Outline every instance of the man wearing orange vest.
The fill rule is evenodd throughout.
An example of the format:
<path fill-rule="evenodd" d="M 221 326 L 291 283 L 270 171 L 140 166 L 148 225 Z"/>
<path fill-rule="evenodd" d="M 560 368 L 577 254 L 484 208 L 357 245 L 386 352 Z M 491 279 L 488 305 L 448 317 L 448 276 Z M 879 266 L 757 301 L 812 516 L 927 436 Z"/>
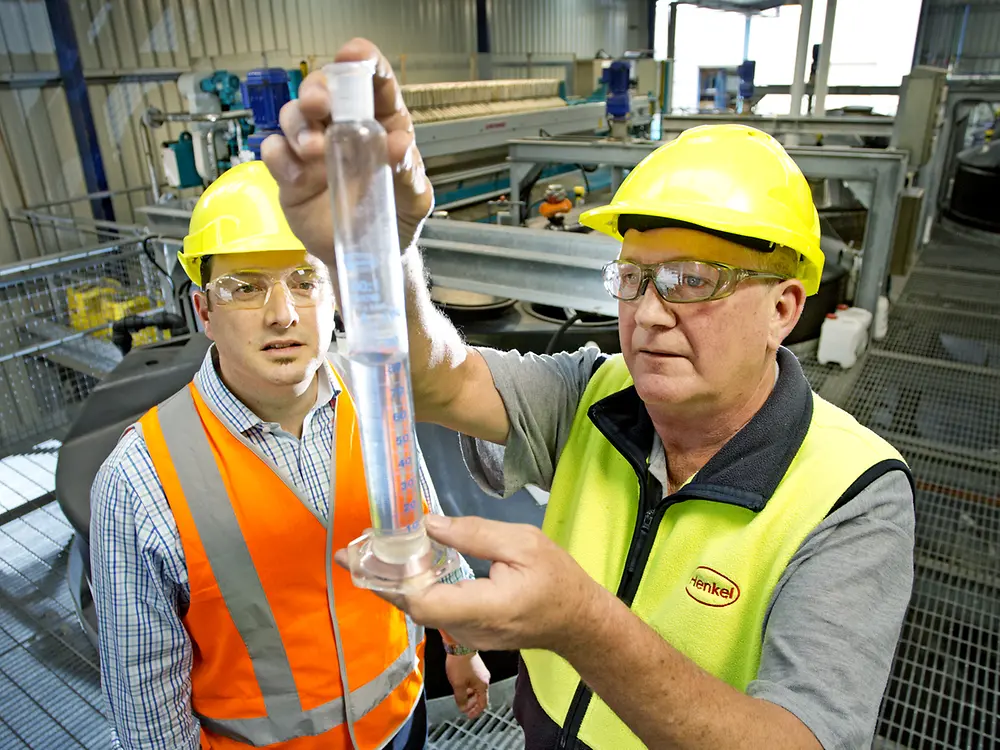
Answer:
<path fill-rule="evenodd" d="M 200 290 L 194 297 L 196 311 L 213 345 L 191 384 L 143 416 L 122 438 L 99 472 L 92 490 L 92 572 L 99 626 L 102 686 L 109 707 L 114 747 L 136 750 L 261 747 L 291 750 L 414 750 L 425 747 L 427 727 L 423 680 L 423 632 L 407 617 L 371 592 L 353 587 L 349 574 L 333 563 L 333 553 L 371 526 L 354 403 L 340 376 L 327 359 L 334 332 L 334 297 L 328 271 L 290 231 L 279 204 L 277 184 L 261 161 L 235 166 L 206 190 L 195 207 L 179 261 Z M 446 668 L 460 709 L 474 718 L 486 707 L 489 674 L 479 655 L 446 640 Z M 441 512 L 421 459 L 420 479 L 427 510 Z M 473 576 L 465 562 L 448 582 Z"/>

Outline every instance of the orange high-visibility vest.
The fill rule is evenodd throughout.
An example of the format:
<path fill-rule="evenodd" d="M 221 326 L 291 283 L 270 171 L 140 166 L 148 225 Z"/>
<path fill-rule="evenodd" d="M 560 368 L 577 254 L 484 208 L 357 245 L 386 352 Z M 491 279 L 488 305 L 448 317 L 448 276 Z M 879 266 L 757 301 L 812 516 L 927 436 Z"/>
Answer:
<path fill-rule="evenodd" d="M 213 750 L 251 746 L 301 750 L 352 749 L 352 732 L 359 750 L 382 747 L 410 717 L 422 690 L 422 635 L 402 613 L 372 593 L 354 586 L 349 573 L 332 562 L 326 521 L 314 514 L 255 451 L 213 414 L 193 383 L 142 417 L 140 427 L 176 522 L 187 563 L 191 597 L 183 623 L 193 642 L 192 707 L 202 726 L 201 747 Z M 331 475 L 335 480 L 331 503 L 333 549 L 342 549 L 371 525 L 357 419 L 351 397 L 343 387 L 337 399 L 334 433 L 335 455 Z"/>

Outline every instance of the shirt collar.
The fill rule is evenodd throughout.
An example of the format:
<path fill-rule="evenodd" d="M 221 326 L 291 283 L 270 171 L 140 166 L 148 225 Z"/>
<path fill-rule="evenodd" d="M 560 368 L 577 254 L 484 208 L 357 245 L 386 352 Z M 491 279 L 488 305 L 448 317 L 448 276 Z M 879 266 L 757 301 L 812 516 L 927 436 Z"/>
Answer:
<path fill-rule="evenodd" d="M 788 349 L 780 348 L 777 355 L 778 371 L 775 387 L 762 408 L 678 493 L 738 505 L 756 511 L 762 510 L 782 479 L 803 441 L 811 421 L 813 405 L 811 388 L 795 356 Z M 655 443 L 655 431 L 648 413 L 633 385 L 595 403 L 589 410 L 590 419 L 619 452 L 644 473 L 649 471 L 647 460 Z"/>
<path fill-rule="evenodd" d="M 256 426 L 264 424 L 263 420 L 241 401 L 223 382 L 218 372 L 216 360 L 218 354 L 214 343 L 207 352 L 199 369 L 194 378 L 195 385 L 213 412 L 226 420 L 234 431 L 245 434 Z M 316 403 L 309 414 L 333 402 L 339 393 L 340 389 L 330 363 L 327 359 L 317 373 L 319 379 Z"/>

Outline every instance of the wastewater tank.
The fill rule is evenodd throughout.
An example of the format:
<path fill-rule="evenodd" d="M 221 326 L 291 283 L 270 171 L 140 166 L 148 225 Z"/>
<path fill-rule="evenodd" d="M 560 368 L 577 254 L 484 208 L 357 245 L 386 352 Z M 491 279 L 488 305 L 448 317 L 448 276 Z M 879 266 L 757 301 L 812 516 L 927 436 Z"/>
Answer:
<path fill-rule="evenodd" d="M 1000 234 L 1000 141 L 994 141 L 980 146 L 975 146 L 959 153 L 948 212 L 949 218 L 972 228 Z"/>

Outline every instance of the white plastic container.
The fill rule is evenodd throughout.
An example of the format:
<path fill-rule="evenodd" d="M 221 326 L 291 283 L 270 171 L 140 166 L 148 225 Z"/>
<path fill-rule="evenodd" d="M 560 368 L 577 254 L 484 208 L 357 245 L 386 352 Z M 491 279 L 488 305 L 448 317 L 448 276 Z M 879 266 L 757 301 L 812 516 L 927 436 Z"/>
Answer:
<path fill-rule="evenodd" d="M 839 317 L 848 317 L 858 320 L 866 331 L 871 324 L 873 317 L 871 312 L 863 308 L 855 307 L 849 307 L 846 305 L 842 304 L 837 307 L 836 315 Z"/>
<path fill-rule="evenodd" d="M 889 301 L 887 297 L 883 295 L 878 298 L 877 307 L 874 324 L 873 336 L 875 340 L 883 340 L 887 334 L 889 310 Z"/>
<path fill-rule="evenodd" d="M 836 315 L 840 318 L 846 318 L 858 322 L 862 328 L 862 334 L 858 339 L 856 349 L 856 356 L 860 357 L 867 347 L 869 340 L 869 329 L 872 323 L 873 316 L 870 311 L 857 307 L 849 307 L 846 305 L 842 304 L 837 307 Z"/>
<path fill-rule="evenodd" d="M 836 363 L 846 370 L 856 363 L 859 353 L 863 350 L 867 337 L 866 328 L 858 318 L 851 316 L 840 316 L 831 312 L 822 323 L 817 355 L 817 359 L 820 364 Z"/>

